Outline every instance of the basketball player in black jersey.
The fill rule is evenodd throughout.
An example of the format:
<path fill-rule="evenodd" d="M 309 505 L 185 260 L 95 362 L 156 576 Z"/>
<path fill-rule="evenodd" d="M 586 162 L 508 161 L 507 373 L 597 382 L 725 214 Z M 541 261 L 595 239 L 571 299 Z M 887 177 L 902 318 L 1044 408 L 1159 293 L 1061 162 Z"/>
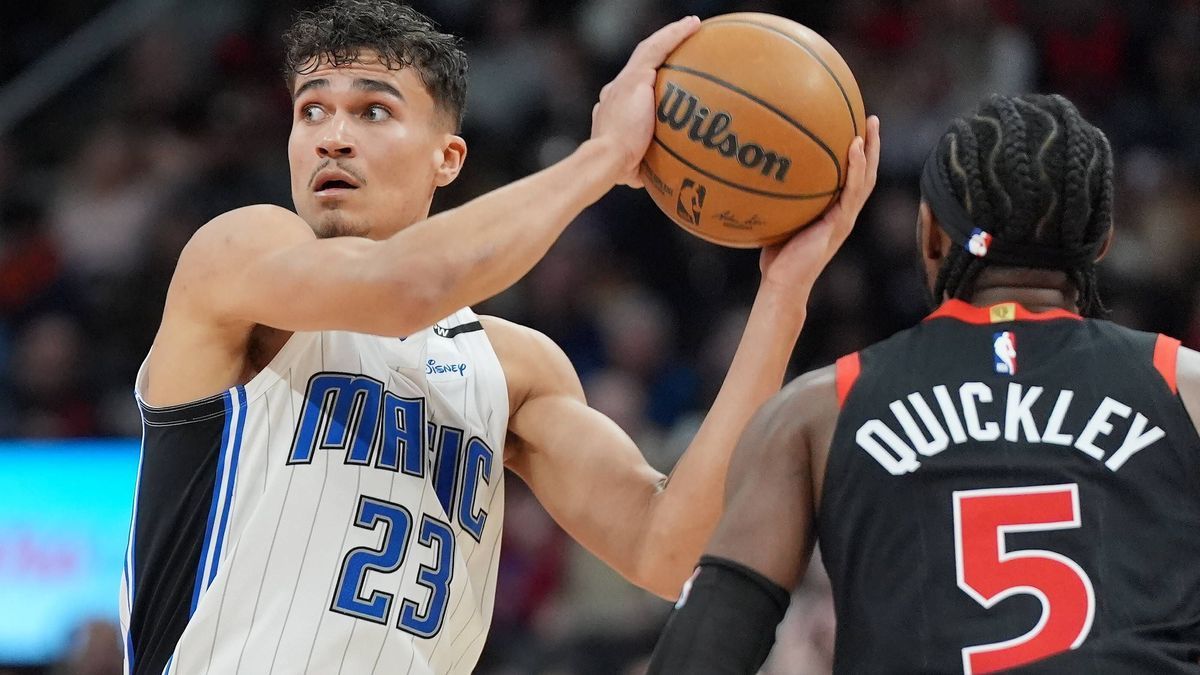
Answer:
<path fill-rule="evenodd" d="M 730 468 L 726 511 L 656 650 L 651 673 L 752 673 L 768 655 L 777 625 L 818 538 L 832 584 L 838 622 L 834 670 L 843 673 L 979 673 L 1013 669 L 1023 672 L 1140 673 L 1200 672 L 1200 442 L 1193 419 L 1200 419 L 1200 356 L 1165 336 L 1137 332 L 1102 320 L 1094 269 L 1112 237 L 1113 161 L 1106 137 L 1061 96 L 989 97 L 976 112 L 954 121 L 925 164 L 918 240 L 929 284 L 941 306 L 919 325 L 798 379 L 765 405 L 744 433 Z"/>

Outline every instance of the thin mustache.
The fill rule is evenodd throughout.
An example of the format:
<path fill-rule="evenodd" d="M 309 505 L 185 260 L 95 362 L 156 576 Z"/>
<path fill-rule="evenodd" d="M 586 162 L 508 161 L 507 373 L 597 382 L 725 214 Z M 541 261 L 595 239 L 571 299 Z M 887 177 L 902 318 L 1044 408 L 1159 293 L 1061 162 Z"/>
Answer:
<path fill-rule="evenodd" d="M 336 164 L 336 168 L 344 172 L 356 180 L 360 187 L 366 185 L 366 180 L 357 172 L 335 160 L 327 159 L 318 166 L 313 172 L 310 178 L 310 188 L 314 186 L 317 175 L 332 164 Z"/>

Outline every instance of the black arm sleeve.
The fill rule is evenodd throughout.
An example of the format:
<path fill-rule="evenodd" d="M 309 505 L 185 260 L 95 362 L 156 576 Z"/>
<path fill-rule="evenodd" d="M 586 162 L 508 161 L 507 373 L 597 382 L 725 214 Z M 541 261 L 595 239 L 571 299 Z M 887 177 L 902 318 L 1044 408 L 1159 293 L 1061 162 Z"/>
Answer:
<path fill-rule="evenodd" d="M 682 673 L 704 675 L 738 675 L 755 673 L 766 659 L 774 643 L 776 627 L 785 614 L 790 598 L 787 591 L 754 570 L 728 559 L 704 556 L 689 585 L 684 591 L 656 647 L 648 671 L 649 675 L 676 675 Z"/>

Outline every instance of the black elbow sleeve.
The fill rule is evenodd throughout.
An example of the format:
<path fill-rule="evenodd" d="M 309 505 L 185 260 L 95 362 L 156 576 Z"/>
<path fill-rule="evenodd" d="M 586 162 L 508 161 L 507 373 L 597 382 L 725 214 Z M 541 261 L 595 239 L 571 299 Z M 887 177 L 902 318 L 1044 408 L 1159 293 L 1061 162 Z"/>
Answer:
<path fill-rule="evenodd" d="M 774 643 L 776 628 L 786 612 L 790 598 L 786 590 L 752 569 L 731 560 L 705 555 L 669 620 L 653 654 L 648 673 L 652 675 L 738 675 L 756 673 L 766 659 Z"/>

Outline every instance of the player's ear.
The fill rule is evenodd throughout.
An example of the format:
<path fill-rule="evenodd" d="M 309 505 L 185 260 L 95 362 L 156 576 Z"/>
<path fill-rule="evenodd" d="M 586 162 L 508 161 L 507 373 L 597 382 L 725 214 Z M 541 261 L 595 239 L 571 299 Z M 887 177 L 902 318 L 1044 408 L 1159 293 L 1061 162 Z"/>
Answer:
<path fill-rule="evenodd" d="M 467 147 L 464 139 L 458 135 L 447 134 L 442 145 L 439 165 L 436 172 L 436 187 L 445 187 L 454 181 L 461 170 L 467 154 Z"/>
<path fill-rule="evenodd" d="M 918 218 L 918 246 L 923 258 L 927 261 L 938 264 L 947 254 L 949 249 L 949 238 L 944 234 L 933 213 L 925 201 L 921 201 L 919 205 Z"/>
<path fill-rule="evenodd" d="M 1103 242 L 1100 250 L 1096 257 L 1094 262 L 1100 262 L 1106 256 L 1110 249 L 1115 235 L 1115 227 L 1110 226 Z"/>

